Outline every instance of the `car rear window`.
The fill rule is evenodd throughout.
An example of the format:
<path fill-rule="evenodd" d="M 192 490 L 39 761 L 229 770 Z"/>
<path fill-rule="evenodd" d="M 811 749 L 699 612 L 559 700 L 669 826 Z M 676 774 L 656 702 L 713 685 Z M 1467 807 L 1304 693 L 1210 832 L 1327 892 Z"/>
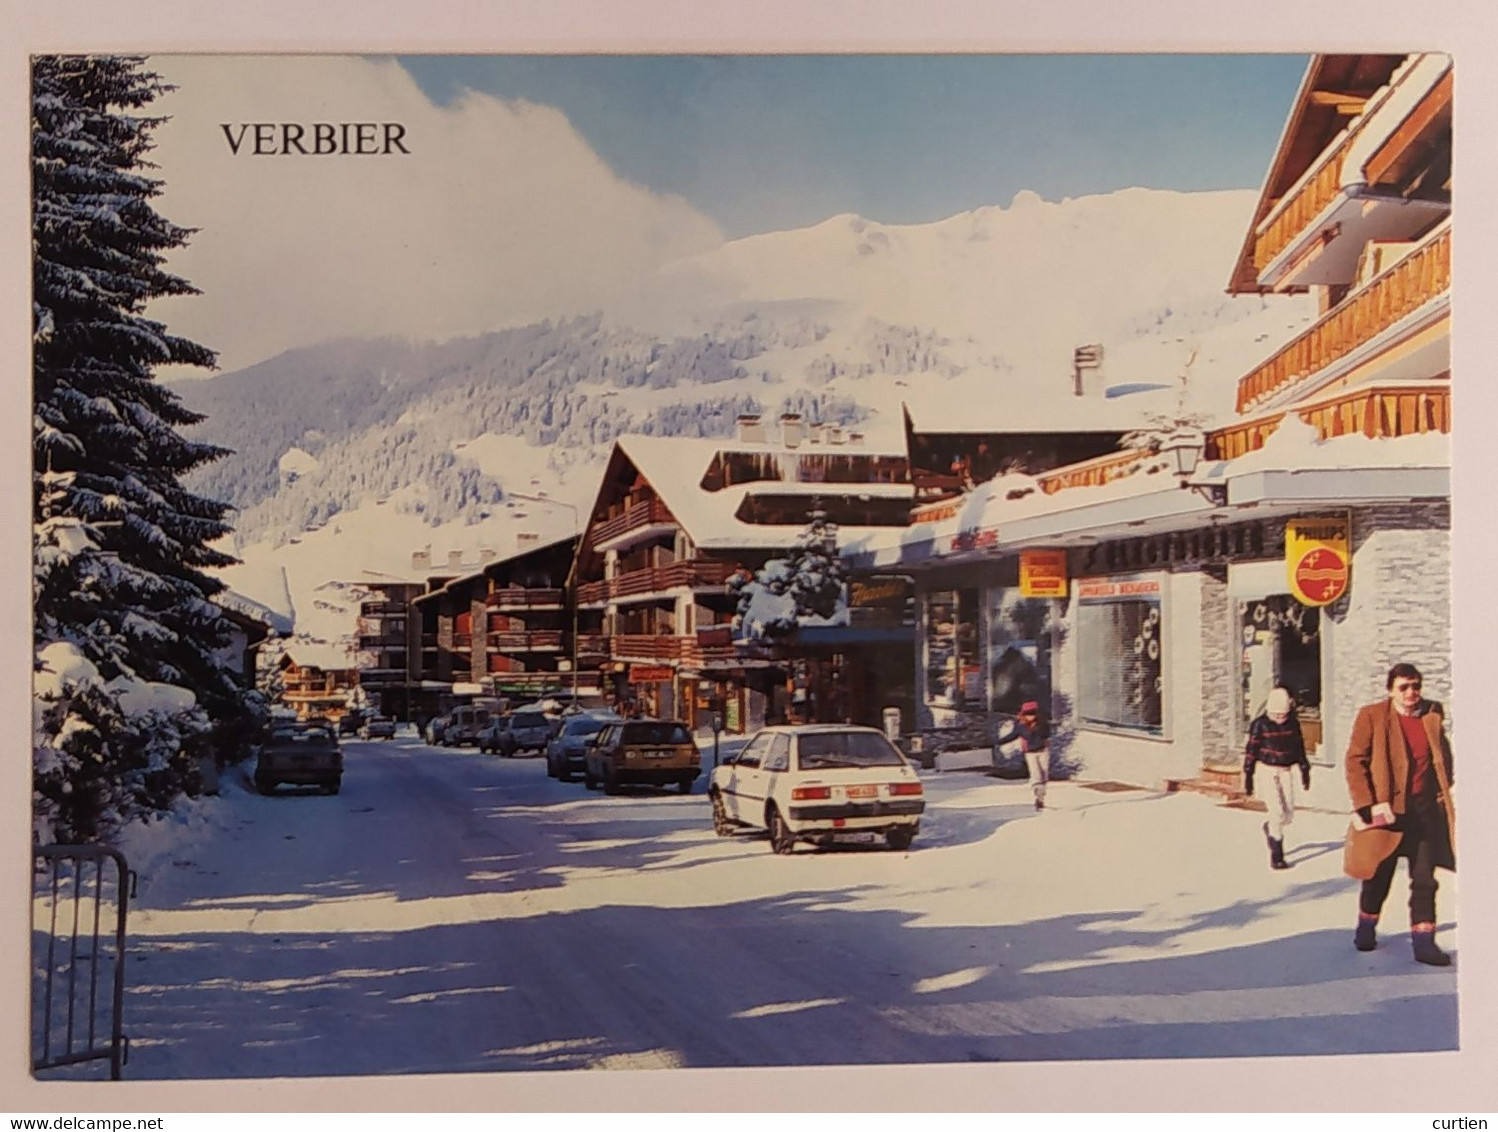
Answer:
<path fill-rule="evenodd" d="M 669 722 L 638 722 L 625 724 L 622 741 L 629 744 L 682 744 L 692 742 L 691 737 L 683 724 Z"/>
<path fill-rule="evenodd" d="M 600 731 L 612 721 L 607 719 L 579 719 L 568 722 L 565 726 L 565 734 L 570 735 L 591 735 Z"/>
<path fill-rule="evenodd" d="M 546 717 L 541 713 L 517 713 L 512 718 L 512 727 L 534 727 L 546 725 Z"/>
<path fill-rule="evenodd" d="M 293 743 L 314 746 L 334 746 L 334 736 L 328 731 L 320 728 L 309 729 L 286 728 L 273 730 L 270 737 L 273 742 L 282 743 Z"/>
<path fill-rule="evenodd" d="M 818 734 L 800 735 L 798 743 L 799 766 L 802 770 L 844 767 L 884 766 L 898 766 L 904 763 L 903 757 L 884 736 L 871 732 L 831 732 Z"/>

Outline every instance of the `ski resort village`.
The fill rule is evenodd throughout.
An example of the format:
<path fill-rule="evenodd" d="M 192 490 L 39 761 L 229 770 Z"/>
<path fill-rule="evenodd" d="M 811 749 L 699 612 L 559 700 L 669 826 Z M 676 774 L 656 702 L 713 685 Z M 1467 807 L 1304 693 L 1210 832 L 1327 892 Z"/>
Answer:
<path fill-rule="evenodd" d="M 1451 754 L 1465 686 L 1451 665 L 1452 60 L 1417 53 L 1160 60 L 1150 82 L 1206 65 L 1263 114 L 1253 133 L 1236 106 L 1216 126 L 1241 173 L 1204 151 L 1181 174 L 1055 189 L 1042 179 L 886 223 L 807 162 L 804 193 L 779 192 L 767 157 L 762 220 L 711 210 L 707 154 L 677 190 L 639 172 L 654 142 L 610 146 L 587 110 L 501 85 L 484 60 L 39 56 L 33 70 L 36 263 L 31 1061 L 38 1108 L 54 1082 L 569 1071 L 1260 1058 L 1312 1082 L 1336 1054 L 1458 1054 L 1464 1046 Z M 317 87 L 333 121 L 401 123 L 395 149 L 255 156 L 256 122 L 309 121 L 297 93 Z M 692 64 L 707 116 L 717 61 L 747 90 L 798 84 L 816 61 L 659 59 L 638 73 Z M 1102 96 L 1118 59 L 953 58 L 926 68 L 1029 68 Z M 538 60 L 587 82 L 634 73 L 617 60 Z M 1337 1069 L 1375 1088 L 1387 1059 L 1367 1056 Z M 432 163 L 459 143 L 465 156 L 449 183 Z M 375 216 L 410 198 L 387 244 Z M 889 81 L 916 62 L 861 60 Z M 236 147 L 217 123 L 250 121 Z"/>

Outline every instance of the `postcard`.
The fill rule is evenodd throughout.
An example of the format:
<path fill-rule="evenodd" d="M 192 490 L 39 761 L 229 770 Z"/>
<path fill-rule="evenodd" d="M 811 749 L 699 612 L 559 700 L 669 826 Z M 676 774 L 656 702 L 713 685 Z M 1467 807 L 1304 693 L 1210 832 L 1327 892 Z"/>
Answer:
<path fill-rule="evenodd" d="M 29 665 L 30 937 L 11 973 L 27 1024 L 27 1109 L 108 1108 L 202 1109 L 202 1084 L 275 1089 L 286 1109 L 661 1107 L 658 1089 L 690 1088 L 687 1108 L 1180 1108 L 1106 1083 L 1192 1080 L 1196 1107 L 1432 1111 L 1492 1098 L 1473 1073 L 1492 878 L 1482 841 L 1481 680 L 1465 668 L 1473 510 L 1452 506 L 1454 437 L 1453 234 L 1467 56 L 1427 34 L 1374 53 L 1308 35 L 1302 50 L 981 45 L 809 42 L 805 48 L 508 39 L 337 45 L 323 32 L 301 45 L 59 38 L 28 53 L 32 651 Z M 1436 1074 L 1401 1101 L 1353 1094 L 1419 1064 Z M 148 1089 L 149 1104 L 110 1101 L 111 1079 Z"/>

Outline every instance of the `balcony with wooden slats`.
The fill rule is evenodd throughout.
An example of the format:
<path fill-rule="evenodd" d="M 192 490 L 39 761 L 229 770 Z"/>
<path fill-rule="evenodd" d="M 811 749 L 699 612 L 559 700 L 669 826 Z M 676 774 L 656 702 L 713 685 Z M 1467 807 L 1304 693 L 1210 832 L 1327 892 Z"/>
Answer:
<path fill-rule="evenodd" d="M 595 551 L 601 546 L 635 530 L 646 527 L 672 525 L 676 521 L 663 502 L 658 499 L 651 499 L 633 505 L 625 509 L 621 514 L 594 524 L 588 534 L 588 547 Z"/>
<path fill-rule="evenodd" d="M 1101 486 L 1132 474 L 1141 466 L 1150 454 L 1147 450 L 1129 449 L 1052 471 L 1037 477 L 1041 490 L 1048 495 L 1069 488 Z"/>
<path fill-rule="evenodd" d="M 616 634 L 612 639 L 614 657 L 623 660 L 636 660 L 662 662 L 680 660 L 685 638 L 669 635 L 641 634 Z"/>
<path fill-rule="evenodd" d="M 1419 247 L 1375 277 L 1245 377 L 1238 384 L 1236 408 L 1241 413 L 1303 379 L 1324 370 L 1431 301 L 1451 290 L 1451 227 L 1447 225 L 1435 232 Z"/>
<path fill-rule="evenodd" d="M 597 605 L 608 601 L 629 598 L 646 599 L 687 585 L 695 589 L 722 588 L 737 569 L 732 564 L 710 559 L 688 559 L 657 567 L 648 567 L 619 575 L 612 580 L 587 583 L 578 588 L 578 604 L 583 605 Z"/>
<path fill-rule="evenodd" d="M 579 634 L 577 641 L 577 652 L 580 660 L 587 658 L 595 659 L 601 659 L 609 657 L 611 652 L 611 637 L 605 634 Z"/>
<path fill-rule="evenodd" d="M 506 631 L 489 633 L 486 639 L 487 650 L 509 653 L 556 651 L 562 647 L 563 634 L 561 630 L 537 630 L 535 631 Z"/>
<path fill-rule="evenodd" d="M 1451 428 L 1450 381 L 1426 381 L 1358 385 L 1316 402 L 1248 421 L 1241 421 L 1208 433 L 1205 453 L 1210 460 L 1230 460 L 1261 448 L 1290 410 L 1315 429 L 1320 440 L 1358 433 L 1370 438 L 1393 438 L 1430 432 L 1449 433 Z"/>
<path fill-rule="evenodd" d="M 492 590 L 485 597 L 486 606 L 491 609 L 512 609 L 521 610 L 537 608 L 560 608 L 563 603 L 563 591 L 559 588 L 529 588 L 513 586 Z"/>

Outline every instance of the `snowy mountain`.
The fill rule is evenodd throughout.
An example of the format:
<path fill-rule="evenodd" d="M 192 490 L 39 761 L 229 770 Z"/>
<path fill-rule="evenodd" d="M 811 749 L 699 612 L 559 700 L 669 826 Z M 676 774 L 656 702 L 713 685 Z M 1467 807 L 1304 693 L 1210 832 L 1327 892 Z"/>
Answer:
<path fill-rule="evenodd" d="M 572 529 L 573 509 L 590 503 L 603 458 L 619 434 L 728 436 L 741 412 L 802 411 L 809 419 L 859 424 L 873 442 L 898 442 L 902 406 L 969 406 L 1002 416 L 1006 401 L 1068 408 L 1073 348 L 1090 342 L 1104 345 L 1103 383 L 1114 391 L 1184 384 L 1191 409 L 1211 417 L 1229 412 L 1235 380 L 1315 316 L 1311 299 L 1228 298 L 1224 284 L 1256 197 L 1252 192 L 1180 193 L 1136 189 L 1055 203 L 1021 192 L 1007 208 L 985 208 L 931 224 L 894 226 L 842 215 L 810 228 L 747 237 L 677 261 L 642 281 L 631 307 L 440 343 L 381 340 L 333 342 L 284 354 L 241 371 L 176 386 L 190 407 L 208 415 L 199 435 L 236 451 L 193 477 L 192 487 L 238 506 L 239 554 L 295 563 L 307 542 L 328 543 L 329 567 L 307 563 L 307 570 L 408 572 L 410 550 L 433 544 L 439 562 L 451 549 L 509 551 L 521 529 L 556 536 Z M 307 590 L 287 566 L 294 602 Z M 554 500 L 523 503 L 506 492 Z"/>

